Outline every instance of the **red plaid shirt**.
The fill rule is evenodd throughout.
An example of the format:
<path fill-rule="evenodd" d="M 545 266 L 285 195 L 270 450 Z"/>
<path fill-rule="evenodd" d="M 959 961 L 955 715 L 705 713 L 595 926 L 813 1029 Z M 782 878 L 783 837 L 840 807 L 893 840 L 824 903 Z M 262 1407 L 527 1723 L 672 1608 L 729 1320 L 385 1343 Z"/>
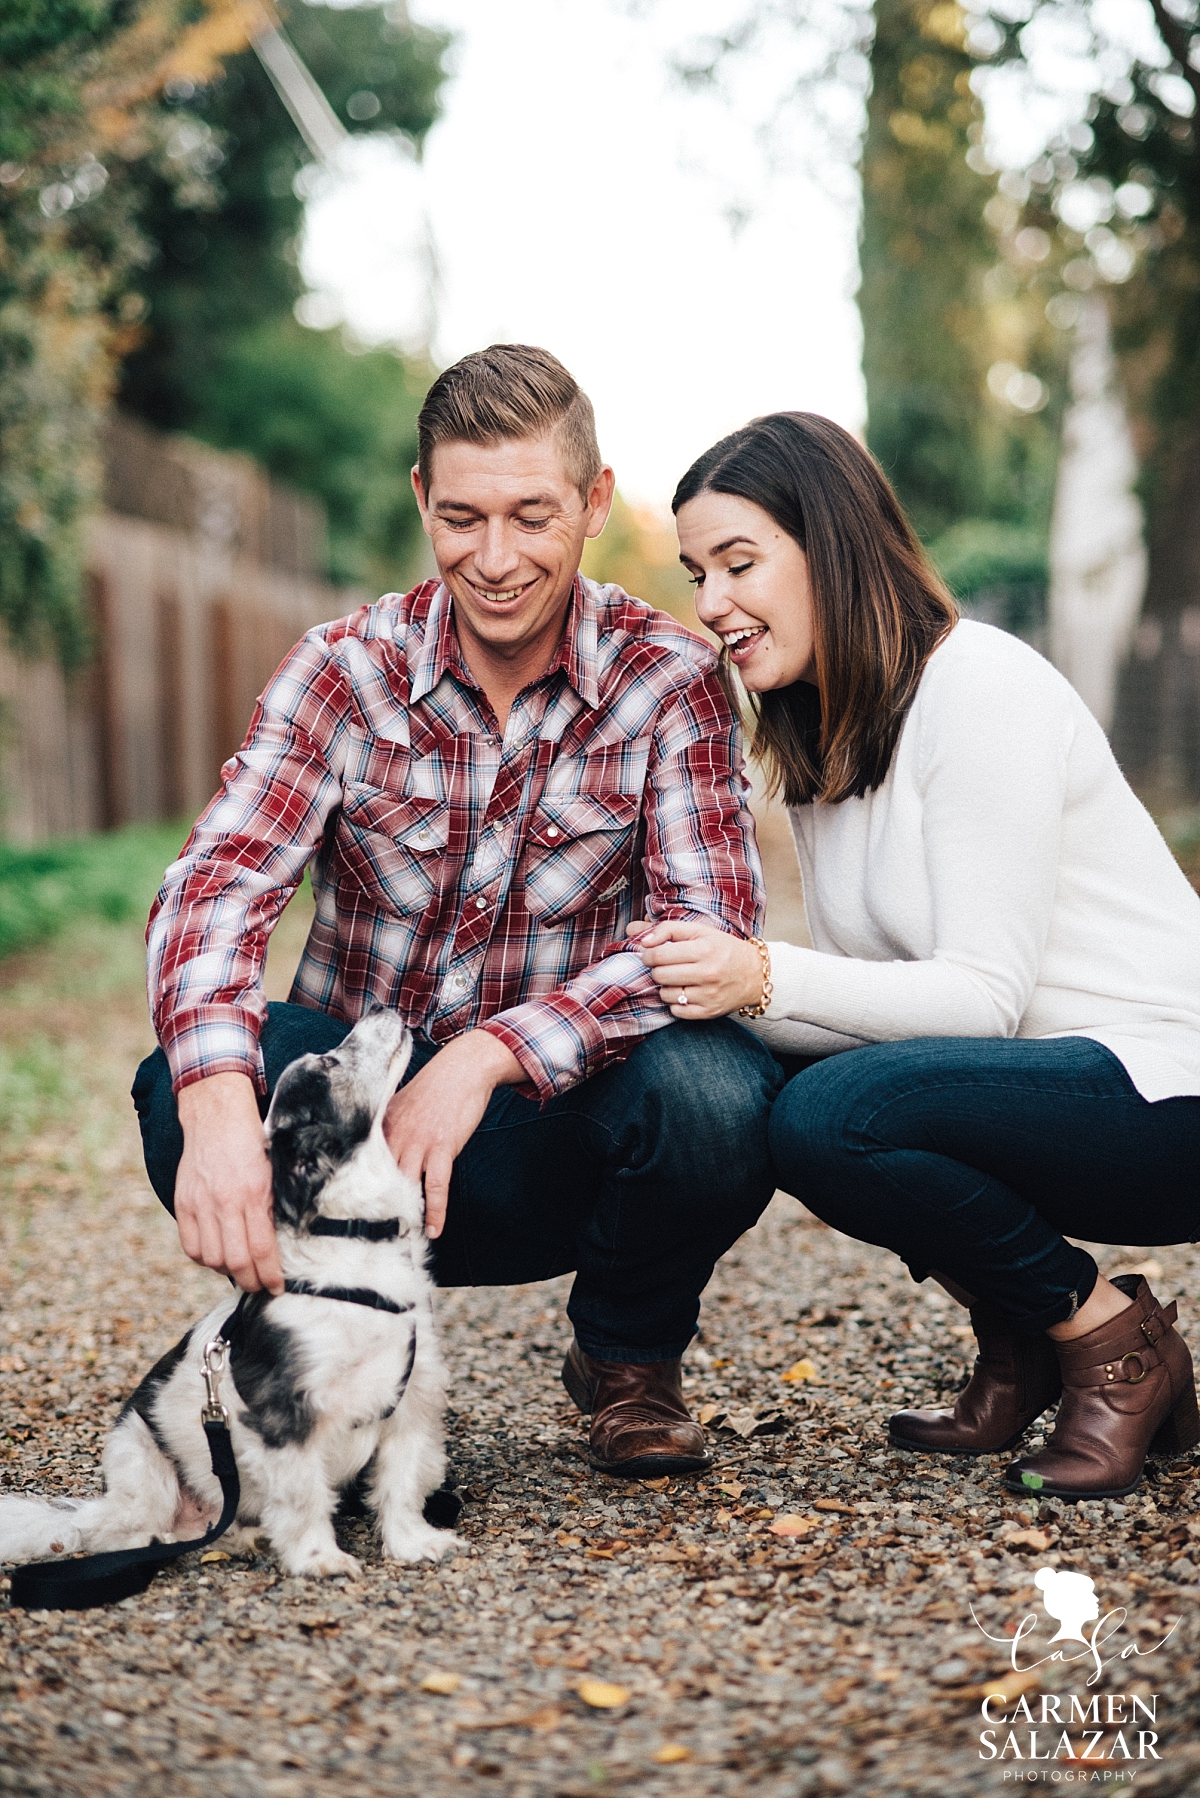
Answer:
<path fill-rule="evenodd" d="M 177 1087 L 221 1071 L 245 1072 L 264 1090 L 258 1035 L 266 1010 L 261 978 L 269 932 L 309 867 L 317 910 L 290 998 L 352 1022 L 379 1001 L 434 1043 L 483 1025 L 511 1049 L 540 1097 L 569 1089 L 671 1019 L 639 957 L 621 945 L 631 918 L 704 916 L 731 932 L 753 936 L 762 925 L 763 891 L 734 714 L 716 676 L 714 652 L 691 632 L 616 588 L 577 578 L 563 638 L 551 668 L 516 697 L 504 733 L 461 656 L 448 591 L 434 580 L 310 632 L 283 662 L 259 701 L 244 746 L 223 768 L 223 784 L 165 877 L 148 925 L 150 1008 Z"/>

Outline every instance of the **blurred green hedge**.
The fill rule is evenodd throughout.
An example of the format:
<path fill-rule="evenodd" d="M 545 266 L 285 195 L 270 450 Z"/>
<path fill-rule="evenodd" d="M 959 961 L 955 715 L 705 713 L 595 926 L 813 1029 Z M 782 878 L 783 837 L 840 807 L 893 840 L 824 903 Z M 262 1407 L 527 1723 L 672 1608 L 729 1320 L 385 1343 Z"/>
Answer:
<path fill-rule="evenodd" d="M 167 865 L 177 856 L 189 830 L 186 823 L 157 823 L 129 827 L 91 836 L 53 839 L 30 847 L 0 842 L 0 958 L 45 941 L 77 918 L 94 917 L 116 923 L 145 918 Z"/>

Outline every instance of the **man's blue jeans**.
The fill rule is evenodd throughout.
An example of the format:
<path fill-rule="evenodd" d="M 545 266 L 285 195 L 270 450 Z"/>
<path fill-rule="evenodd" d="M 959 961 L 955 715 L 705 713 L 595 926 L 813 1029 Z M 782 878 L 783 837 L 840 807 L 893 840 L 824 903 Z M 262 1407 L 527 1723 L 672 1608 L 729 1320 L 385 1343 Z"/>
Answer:
<path fill-rule="evenodd" d="M 434 1277 L 444 1286 L 529 1283 L 576 1271 L 568 1312 L 583 1350 L 601 1360 L 643 1362 L 678 1358 L 693 1337 L 701 1297 L 717 1259 L 757 1220 L 775 1188 L 766 1137 L 769 1108 L 785 1077 L 770 1053 L 737 1024 L 721 1021 L 670 1025 L 641 1040 L 625 1059 L 543 1105 L 506 1087 L 496 1090 L 481 1124 L 455 1163 L 445 1231 L 431 1246 Z M 138 1070 L 133 1090 L 151 1184 L 171 1211 L 183 1141 L 166 1059 L 158 1049 Z M 269 1089 L 295 1056 L 334 1049 L 350 1027 L 319 1010 L 273 1003 L 260 1039 Z M 437 1050 L 418 1042 L 407 1074 L 410 1078 Z"/>
<path fill-rule="evenodd" d="M 1171 1244 L 1200 1237 L 1200 1097 L 1179 1097 L 1151 1103 L 1141 1097 L 1114 1054 L 1089 1039 L 995 1040 L 941 1038 L 874 1045 L 816 1062 L 790 1080 L 771 1114 L 770 1140 L 780 1185 L 840 1232 L 894 1250 L 921 1280 L 932 1270 L 946 1273 L 1023 1333 L 1041 1332 L 1087 1301 L 1097 1278 L 1096 1262 L 1063 1235 L 1113 1244 Z"/>

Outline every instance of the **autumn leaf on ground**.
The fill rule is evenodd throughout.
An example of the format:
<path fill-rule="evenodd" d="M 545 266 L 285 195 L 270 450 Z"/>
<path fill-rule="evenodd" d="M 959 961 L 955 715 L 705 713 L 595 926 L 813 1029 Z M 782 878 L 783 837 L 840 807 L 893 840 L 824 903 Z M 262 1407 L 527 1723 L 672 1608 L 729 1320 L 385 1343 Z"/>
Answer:
<path fill-rule="evenodd" d="M 815 1526 L 815 1521 L 796 1514 L 784 1514 L 776 1517 L 769 1527 L 771 1533 L 787 1538 L 798 1538 L 810 1533 Z"/>
<path fill-rule="evenodd" d="M 855 1515 L 854 1507 L 837 1500 L 825 1498 L 819 1498 L 814 1501 L 813 1508 L 818 1511 L 834 1512 L 850 1516 Z"/>
<path fill-rule="evenodd" d="M 582 1538 L 573 1534 L 563 1533 L 559 1533 L 556 1537 L 556 1541 L 559 1546 L 565 1548 L 573 1548 L 582 1546 Z"/>
<path fill-rule="evenodd" d="M 735 1500 L 741 1497 L 745 1487 L 738 1481 L 729 1481 L 718 1486 L 718 1490 L 725 1495 Z"/>
<path fill-rule="evenodd" d="M 679 1743 L 671 1742 L 664 1745 L 656 1751 L 652 1758 L 656 1762 L 660 1764 L 671 1764 L 681 1762 L 691 1758 L 691 1750 Z"/>
<path fill-rule="evenodd" d="M 591 1708 L 606 1709 L 615 1709 L 625 1704 L 630 1696 L 629 1690 L 617 1684 L 591 1679 L 584 1679 L 578 1683 L 575 1689 L 581 1700 Z"/>
<path fill-rule="evenodd" d="M 701 1408 L 698 1414 L 698 1420 L 701 1426 L 706 1426 L 724 1414 L 719 1406 L 713 1402 L 707 1402 Z"/>
<path fill-rule="evenodd" d="M 231 1560 L 231 1555 L 225 1551 L 211 1550 L 200 1555 L 200 1564 L 216 1563 Z"/>
<path fill-rule="evenodd" d="M 818 1369 L 811 1360 L 804 1358 L 795 1363 L 779 1377 L 786 1383 L 796 1383 L 813 1380 L 817 1377 Z"/>
<path fill-rule="evenodd" d="M 1034 1671 L 1013 1671 L 1000 1678 L 977 1687 L 971 1696 L 982 1698 L 988 1697 L 1007 1703 L 1012 1701 L 1041 1684 L 1041 1675 Z"/>
<path fill-rule="evenodd" d="M 419 1690 L 438 1695 L 451 1695 L 463 1684 L 462 1676 L 452 1672 L 433 1670 L 420 1681 Z"/>
<path fill-rule="evenodd" d="M 1038 1553 L 1046 1551 L 1051 1545 L 1051 1537 L 1041 1529 L 1027 1528 L 1008 1533 L 1001 1539 L 1004 1546 L 1023 1546 Z"/>
<path fill-rule="evenodd" d="M 650 1490 L 661 1491 L 667 1489 L 669 1482 L 669 1478 L 665 1476 L 659 1478 L 649 1479 L 642 1481 L 643 1486 Z"/>

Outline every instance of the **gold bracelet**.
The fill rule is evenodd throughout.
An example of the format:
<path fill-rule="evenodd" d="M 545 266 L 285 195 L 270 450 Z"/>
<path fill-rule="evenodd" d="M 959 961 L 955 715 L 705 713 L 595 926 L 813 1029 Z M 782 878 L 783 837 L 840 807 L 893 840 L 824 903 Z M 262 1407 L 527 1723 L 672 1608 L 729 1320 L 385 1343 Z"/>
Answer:
<path fill-rule="evenodd" d="M 747 1018 L 759 1018 L 764 1016 L 772 1001 L 773 993 L 769 948 L 766 942 L 758 937 L 751 940 L 759 953 L 762 966 L 762 988 L 759 1002 L 755 1005 L 748 1005 L 738 1008 L 738 1015 Z"/>

